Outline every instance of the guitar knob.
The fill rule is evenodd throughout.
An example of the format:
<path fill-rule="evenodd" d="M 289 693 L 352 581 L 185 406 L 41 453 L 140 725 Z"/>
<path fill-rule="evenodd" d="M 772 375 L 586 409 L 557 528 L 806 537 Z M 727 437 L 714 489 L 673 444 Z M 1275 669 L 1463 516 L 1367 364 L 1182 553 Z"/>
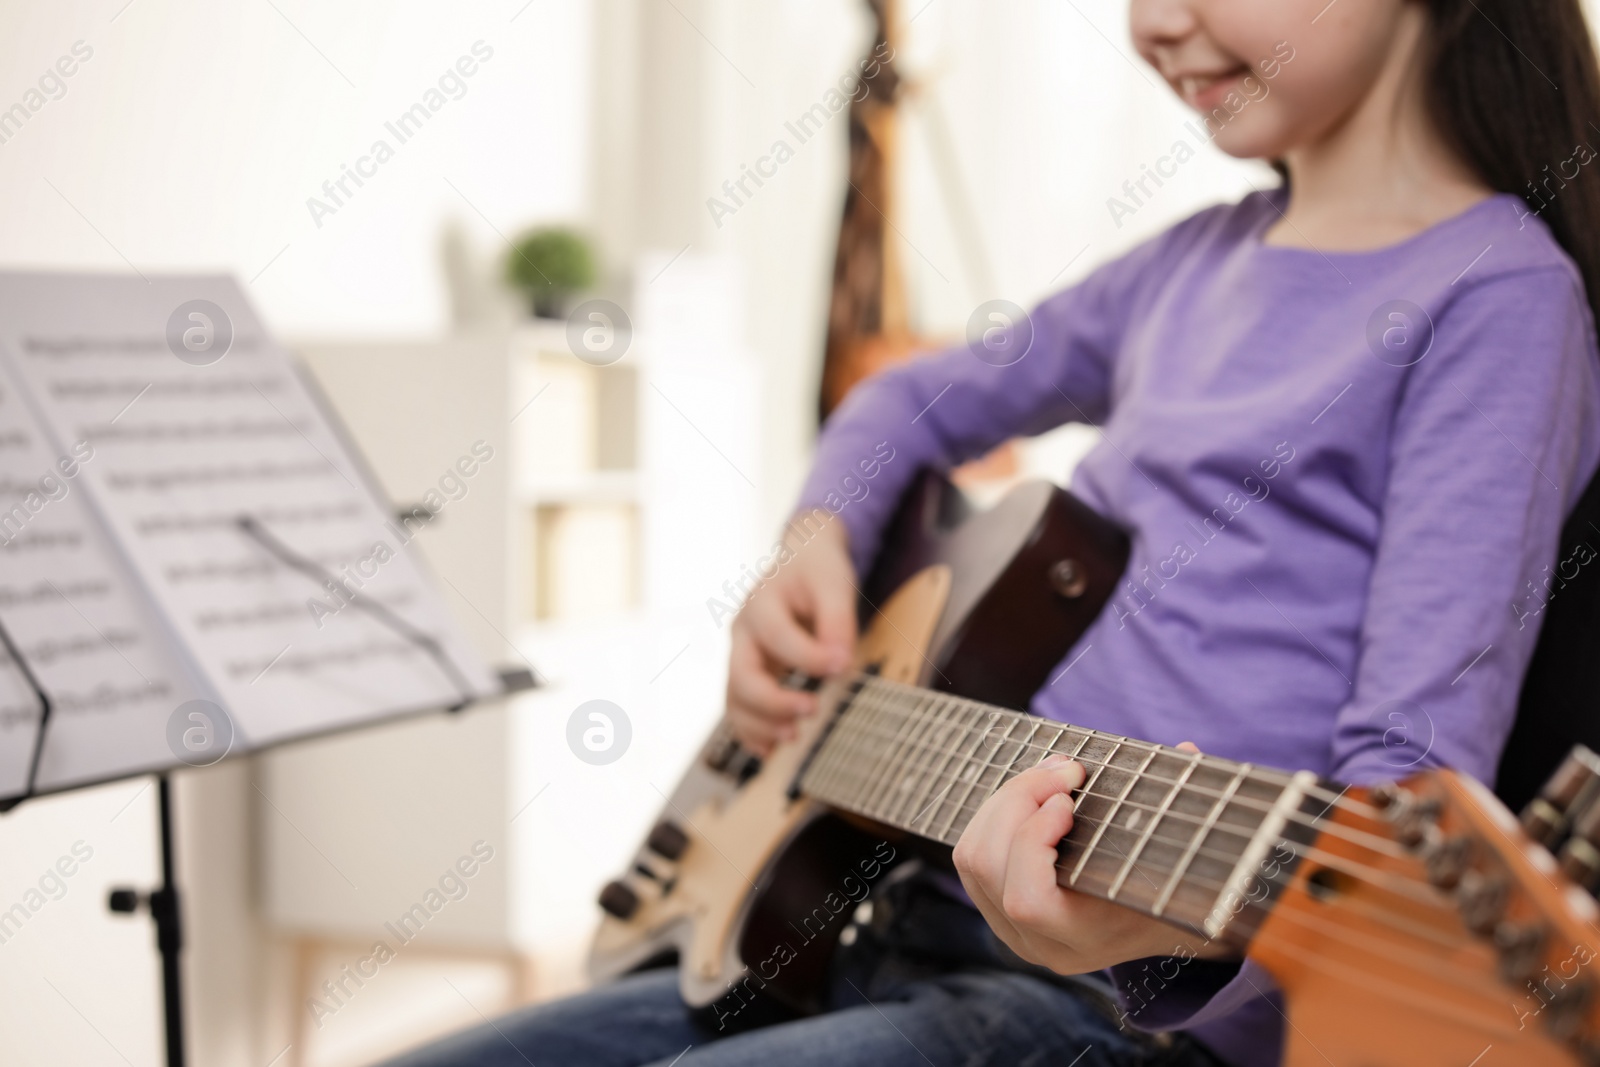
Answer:
<path fill-rule="evenodd" d="M 1058 595 L 1066 599 L 1078 599 L 1088 590 L 1088 576 L 1086 568 L 1076 560 L 1068 558 L 1058 561 L 1052 565 L 1048 573 L 1049 584 Z"/>
<path fill-rule="evenodd" d="M 619 880 L 613 880 L 605 885 L 600 893 L 598 902 L 603 910 L 619 920 L 627 921 L 637 912 L 640 902 L 638 895 L 630 886 Z"/>
<path fill-rule="evenodd" d="M 661 821 L 651 830 L 646 843 L 650 850 L 670 861 L 677 861 L 684 853 L 689 843 L 688 835 L 676 824 L 670 821 Z"/>
<path fill-rule="evenodd" d="M 1530 837 L 1554 851 L 1575 821 L 1596 806 L 1596 800 L 1600 798 L 1600 757 L 1585 746 L 1580 745 L 1575 747 L 1521 814 L 1521 824 Z"/>

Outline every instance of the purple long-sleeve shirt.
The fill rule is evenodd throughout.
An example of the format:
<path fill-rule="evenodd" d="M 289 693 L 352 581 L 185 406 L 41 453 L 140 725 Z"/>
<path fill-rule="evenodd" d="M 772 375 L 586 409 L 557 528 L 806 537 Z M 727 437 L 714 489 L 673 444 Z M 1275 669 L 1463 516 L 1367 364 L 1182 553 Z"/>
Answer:
<path fill-rule="evenodd" d="M 1499 194 L 1393 247 L 1353 253 L 1264 245 L 1262 236 L 1288 202 L 1281 190 L 1201 212 L 1041 304 L 1030 314 L 1031 344 L 1017 363 L 962 346 L 888 370 L 856 389 L 825 426 L 800 505 L 834 510 L 846 526 L 857 571 L 865 571 L 899 495 L 920 466 L 950 467 L 1010 439 L 1076 420 L 1099 425 L 1102 439 L 1074 471 L 1072 491 L 1132 534 L 1126 583 L 1031 704 L 1035 714 L 1163 743 L 1190 740 L 1209 753 L 1363 784 L 1437 764 L 1491 783 L 1542 617 L 1546 571 L 1555 561 L 1561 524 L 1600 460 L 1600 380 L 1592 319 L 1577 269 L 1519 198 Z M 1249 963 L 1241 971 L 1191 966 L 1130 1020 L 1141 1027 L 1189 1029 L 1233 1064 L 1277 1064 L 1283 1026 L 1269 977 Z M 875 462 L 881 441 L 895 450 L 891 463 Z"/>

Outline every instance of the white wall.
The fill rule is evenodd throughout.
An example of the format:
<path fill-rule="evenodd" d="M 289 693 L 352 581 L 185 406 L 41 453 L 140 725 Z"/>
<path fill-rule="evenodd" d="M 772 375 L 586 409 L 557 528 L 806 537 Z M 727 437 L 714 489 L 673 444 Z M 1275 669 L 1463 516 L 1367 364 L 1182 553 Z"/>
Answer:
<path fill-rule="evenodd" d="M 94 53 L 66 83 L 66 95 L 45 104 L 0 150 L 0 263 L 156 270 L 222 267 L 247 280 L 266 321 L 281 335 L 390 335 L 441 331 L 448 314 L 434 254 L 441 220 L 458 216 L 484 243 L 499 241 L 478 210 L 508 233 L 533 221 L 567 218 L 584 213 L 588 18 L 587 0 L 549 0 L 435 4 L 414 0 L 327 5 L 298 0 L 213 4 L 202 0 L 83 1 L 8 5 L 0 14 L 0 108 L 19 100 L 40 74 L 81 39 Z M 494 53 L 413 139 L 403 145 L 383 130 L 480 39 Z M 335 215 L 314 222 L 305 202 L 383 136 L 396 153 Z"/>

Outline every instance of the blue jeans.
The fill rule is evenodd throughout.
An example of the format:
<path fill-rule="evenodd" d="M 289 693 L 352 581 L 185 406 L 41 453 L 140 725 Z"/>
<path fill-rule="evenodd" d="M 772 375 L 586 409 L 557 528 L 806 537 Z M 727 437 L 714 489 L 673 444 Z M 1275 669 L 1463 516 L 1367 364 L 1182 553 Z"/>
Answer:
<path fill-rule="evenodd" d="M 855 927 L 854 943 L 841 947 L 832 969 L 826 1013 L 730 1032 L 683 1007 L 675 968 L 664 968 L 632 975 L 578 996 L 516 1012 L 392 1061 L 388 1067 L 800 1067 L 1009 1067 L 1050 1064 L 1059 1067 L 1224 1067 L 1205 1047 L 1183 1035 L 1152 1035 L 1119 1028 L 1106 987 L 1090 978 L 1063 981 L 1032 970 L 1008 954 L 974 911 L 929 887 L 913 883 L 896 886 L 875 903 L 877 923 Z"/>

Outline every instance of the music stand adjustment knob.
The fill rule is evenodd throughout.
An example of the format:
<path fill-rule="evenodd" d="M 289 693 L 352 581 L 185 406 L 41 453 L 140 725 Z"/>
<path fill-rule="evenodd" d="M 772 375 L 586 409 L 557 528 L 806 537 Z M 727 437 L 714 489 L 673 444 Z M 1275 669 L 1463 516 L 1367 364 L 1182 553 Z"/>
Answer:
<path fill-rule="evenodd" d="M 627 921 L 637 912 L 640 902 L 639 896 L 630 886 L 619 880 L 613 880 L 604 886 L 599 896 L 598 901 L 602 909 L 619 920 Z"/>
<path fill-rule="evenodd" d="M 689 843 L 688 835 L 676 824 L 670 821 L 663 821 L 656 824 L 649 834 L 646 844 L 650 850 L 670 861 L 677 861 L 685 852 Z"/>

